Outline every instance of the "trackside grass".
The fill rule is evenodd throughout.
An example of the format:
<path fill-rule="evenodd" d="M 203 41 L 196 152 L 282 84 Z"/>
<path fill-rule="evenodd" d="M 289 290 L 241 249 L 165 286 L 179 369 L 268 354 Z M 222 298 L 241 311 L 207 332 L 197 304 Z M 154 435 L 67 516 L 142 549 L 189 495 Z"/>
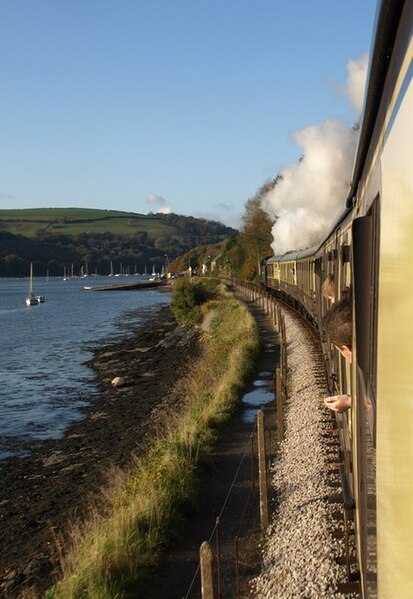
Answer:
<path fill-rule="evenodd" d="M 190 371 L 180 390 L 183 398 L 173 414 L 168 413 L 162 434 L 153 439 L 145 458 L 137 460 L 127 475 L 122 475 L 114 486 L 105 515 L 96 515 L 83 530 L 75 535 L 72 548 L 63 565 L 64 578 L 47 593 L 47 597 L 65 598 L 116 599 L 139 596 L 139 586 L 160 558 L 164 544 L 174 535 L 185 512 L 196 501 L 197 471 L 201 463 L 210 455 L 220 426 L 230 415 L 239 397 L 239 393 L 253 367 L 259 344 L 255 322 L 245 306 L 225 290 L 217 288 L 214 292 L 215 298 L 208 300 L 197 308 L 201 314 L 202 348 L 201 356 L 191 366 Z M 204 297 L 211 297 L 211 289 Z"/>

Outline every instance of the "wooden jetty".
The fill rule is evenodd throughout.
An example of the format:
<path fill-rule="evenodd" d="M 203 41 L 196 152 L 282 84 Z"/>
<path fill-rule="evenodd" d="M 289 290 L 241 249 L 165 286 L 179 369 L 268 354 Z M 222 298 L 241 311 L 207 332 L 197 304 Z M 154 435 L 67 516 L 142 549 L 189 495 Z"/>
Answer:
<path fill-rule="evenodd" d="M 108 285 L 100 286 L 85 286 L 84 289 L 86 291 L 108 291 L 131 290 L 136 290 L 148 288 L 154 288 L 168 285 L 168 281 L 164 280 L 159 281 L 142 281 L 131 283 L 125 283 Z"/>

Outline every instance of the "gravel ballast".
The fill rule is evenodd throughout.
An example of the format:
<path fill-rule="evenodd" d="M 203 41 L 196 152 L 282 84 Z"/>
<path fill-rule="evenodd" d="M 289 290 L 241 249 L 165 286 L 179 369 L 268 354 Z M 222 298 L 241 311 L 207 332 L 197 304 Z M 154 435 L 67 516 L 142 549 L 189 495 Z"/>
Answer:
<path fill-rule="evenodd" d="M 343 536 L 332 533 L 343 527 L 343 523 L 336 518 L 343 508 L 335 499 L 341 492 L 337 474 L 330 465 L 339 459 L 338 448 L 324 442 L 333 421 L 331 413 L 324 407 L 323 400 L 327 392 L 320 379 L 320 366 L 317 362 L 314 339 L 308 329 L 298 322 L 297 318 L 288 311 L 284 311 L 287 336 L 288 374 L 288 395 L 285 411 L 285 438 L 280 446 L 278 456 L 271 469 L 272 482 L 275 505 L 272 521 L 263 542 L 263 572 L 251 582 L 251 596 L 261 599 L 322 598 L 358 597 L 357 593 L 345 594 L 339 592 L 339 584 L 346 582 L 346 567 L 338 564 L 344 561 L 345 548 Z"/>

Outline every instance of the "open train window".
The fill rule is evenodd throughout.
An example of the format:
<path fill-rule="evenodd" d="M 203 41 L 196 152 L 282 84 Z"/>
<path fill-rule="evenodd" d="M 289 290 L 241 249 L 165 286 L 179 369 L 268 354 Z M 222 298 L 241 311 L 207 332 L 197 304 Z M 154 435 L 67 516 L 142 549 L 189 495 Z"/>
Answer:
<path fill-rule="evenodd" d="M 313 264 L 314 266 L 314 271 L 316 275 L 321 276 L 322 272 L 322 258 L 320 257 L 316 259 L 315 260 Z"/>
<path fill-rule="evenodd" d="M 343 264 L 346 263 L 350 262 L 350 246 L 346 244 L 341 246 L 341 259 Z"/>
<path fill-rule="evenodd" d="M 378 277 L 378 265 L 379 221 L 378 217 L 379 201 L 377 197 L 366 216 L 354 220 L 352 225 L 353 239 L 355 318 L 355 328 L 357 344 L 357 362 L 363 373 L 370 388 L 375 389 L 376 373 L 377 299 Z"/>
<path fill-rule="evenodd" d="M 371 328 L 370 324 L 372 308 L 372 296 L 373 292 L 372 287 L 371 265 L 372 259 L 372 218 L 369 216 L 354 219 L 353 224 L 354 277 L 355 317 L 355 325 L 357 345 L 357 358 L 358 366 L 366 373 L 370 373 L 370 368 Z"/>

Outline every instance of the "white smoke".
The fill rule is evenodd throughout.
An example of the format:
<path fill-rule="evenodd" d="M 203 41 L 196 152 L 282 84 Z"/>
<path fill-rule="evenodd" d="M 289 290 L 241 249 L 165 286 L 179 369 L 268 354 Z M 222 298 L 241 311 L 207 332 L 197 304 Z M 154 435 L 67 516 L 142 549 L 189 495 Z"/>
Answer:
<path fill-rule="evenodd" d="M 348 77 L 345 90 L 347 96 L 359 115 L 362 112 L 365 89 L 368 64 L 368 54 L 366 53 L 358 61 L 350 60 L 348 61 L 347 66 Z"/>
<path fill-rule="evenodd" d="M 159 213 L 164 214 L 168 214 L 172 213 L 171 208 L 166 200 L 160 196 L 152 194 L 147 197 L 147 202 L 153 206 L 154 208 L 153 212 L 156 214 Z"/>
<path fill-rule="evenodd" d="M 278 218 L 272 230 L 274 240 L 272 247 L 276 254 L 293 249 L 302 249 L 318 242 L 336 217 L 343 208 L 350 181 L 351 173 L 358 134 L 352 129 L 345 126 L 338 120 L 328 120 L 318 125 L 307 127 L 294 135 L 294 141 L 303 151 L 304 158 L 298 163 L 284 169 L 276 186 L 263 200 L 263 207 L 273 219 Z"/>
<path fill-rule="evenodd" d="M 294 134 L 293 138 L 297 146 L 301 148 L 303 157 L 299 162 L 289 166 L 282 170 L 276 186 L 263 199 L 262 206 L 275 221 L 272 231 L 274 240 L 272 245 L 275 255 L 291 250 L 306 248 L 320 241 L 343 209 L 349 188 L 358 136 L 358 132 L 346 126 L 339 119 L 328 119 L 322 123 L 308 127 Z M 363 56 L 357 63 L 350 61 L 348 67 L 349 78 L 346 86 L 349 96 L 355 101 L 364 94 L 360 92 L 362 79 L 361 75 L 362 63 L 366 74 L 367 60 Z"/>

